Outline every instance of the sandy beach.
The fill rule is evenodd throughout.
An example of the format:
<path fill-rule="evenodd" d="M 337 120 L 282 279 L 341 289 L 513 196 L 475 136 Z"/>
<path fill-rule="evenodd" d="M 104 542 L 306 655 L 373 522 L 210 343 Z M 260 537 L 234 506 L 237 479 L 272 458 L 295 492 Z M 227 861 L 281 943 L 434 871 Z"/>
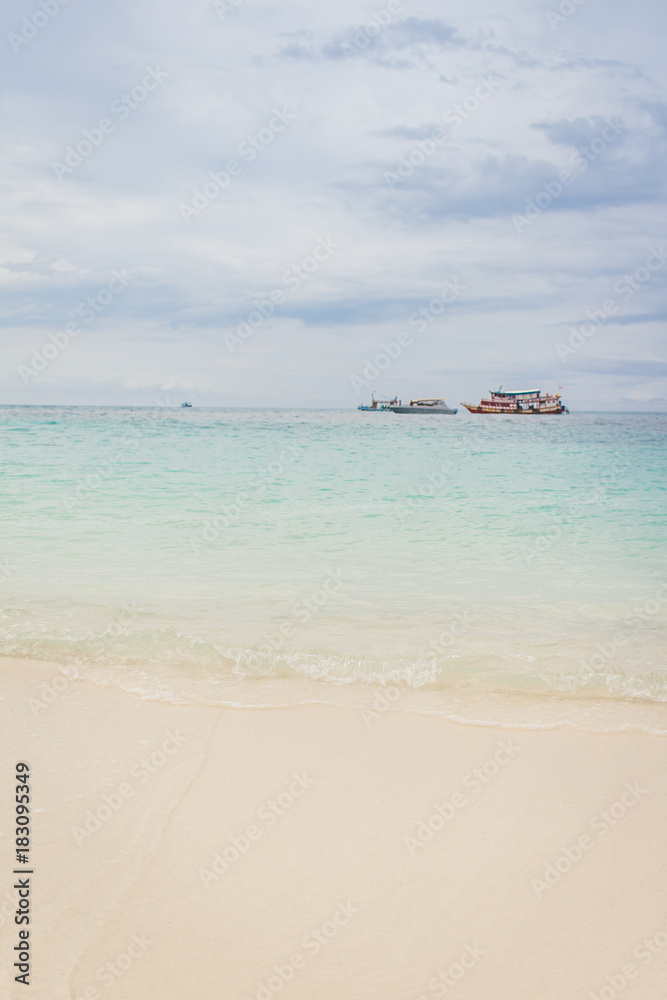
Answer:
<path fill-rule="evenodd" d="M 466 725 L 401 709 L 372 716 L 350 705 L 300 705 L 293 708 L 214 708 L 143 700 L 135 694 L 66 677 L 51 665 L 5 658 L 2 662 L 3 726 L 4 759 L 28 761 L 33 778 L 32 995 L 40 1000 L 183 1000 L 267 1000 L 280 994 L 298 1000 L 331 1000 L 344 996 L 370 1000 L 409 1000 L 442 996 L 471 1000 L 558 1000 L 596 997 L 607 1000 L 626 990 L 647 1000 L 663 1000 L 667 971 L 667 875 L 664 865 L 667 741 L 642 733 L 600 734 L 567 729 L 532 730 Z M 5 890 L 0 908 L 3 948 L 14 946 L 16 890 L 10 887 L 13 839 L 4 839 Z M 4 829 L 8 829 L 13 798 L 11 766 L 2 769 Z M 0 997 L 25 995 L 5 965 Z"/>
<path fill-rule="evenodd" d="M 581 0 L 343 3 L 207 0 L 201 3 L 35 1 L 5 5 L 0 209 L 0 1000 L 667 1000 L 667 339 L 667 181 L 667 2 L 615 4 Z"/>

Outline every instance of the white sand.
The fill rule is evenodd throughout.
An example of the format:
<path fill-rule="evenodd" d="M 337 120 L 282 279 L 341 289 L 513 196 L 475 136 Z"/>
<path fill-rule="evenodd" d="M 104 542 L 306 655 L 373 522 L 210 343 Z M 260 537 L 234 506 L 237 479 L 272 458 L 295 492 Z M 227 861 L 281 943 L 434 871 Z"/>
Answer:
<path fill-rule="evenodd" d="M 620 993 L 639 1000 L 663 1000 L 667 994 L 667 739 L 643 734 L 602 735 L 566 729 L 534 731 L 468 726 L 410 711 L 388 712 L 367 724 L 357 708 L 320 705 L 269 709 L 229 709 L 166 704 L 81 681 L 71 682 L 52 704 L 34 715 L 28 700 L 57 675 L 53 667 L 6 660 L 2 662 L 2 857 L 0 997 L 39 1000 L 239 1000 L 282 996 L 291 1000 L 413 1000 L 443 996 L 464 1000 L 586 1000 L 593 994 L 607 1000 Z M 18 939 L 14 922 L 13 763 L 21 759 L 32 765 L 34 807 L 31 991 L 14 982 L 9 957 Z M 613 806 L 612 826 L 600 815 Z"/>

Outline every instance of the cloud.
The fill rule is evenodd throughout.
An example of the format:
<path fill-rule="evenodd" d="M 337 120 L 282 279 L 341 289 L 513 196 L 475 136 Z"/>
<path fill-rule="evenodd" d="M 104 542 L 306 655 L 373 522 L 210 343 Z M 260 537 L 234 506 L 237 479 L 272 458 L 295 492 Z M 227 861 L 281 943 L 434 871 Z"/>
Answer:
<path fill-rule="evenodd" d="M 617 133 L 614 142 L 620 144 L 624 141 L 624 131 L 626 127 L 623 122 L 606 120 L 597 114 L 588 118 L 578 117 L 572 120 L 564 119 L 554 122 L 548 122 L 534 123 L 531 128 L 542 131 L 553 144 L 568 146 L 575 149 L 589 144 L 611 126 L 621 129 Z"/>
<path fill-rule="evenodd" d="M 568 362 L 568 367 L 573 370 L 633 379 L 646 377 L 653 380 L 660 377 L 667 377 L 667 362 L 655 360 L 624 359 L 614 360 L 592 357 L 594 358 L 577 358 Z"/>
<path fill-rule="evenodd" d="M 475 396 L 479 371 L 524 370 L 546 385 L 558 364 L 553 347 L 555 326 L 605 301 L 617 276 L 634 271 L 663 236 L 667 94 L 653 67 L 662 65 L 660 32 L 645 29 L 665 16 L 654 0 L 643 0 L 630 22 L 622 9 L 583 7 L 556 33 L 529 0 L 509 0 L 501 16 L 490 0 L 443 12 L 436 0 L 423 0 L 417 15 L 405 3 L 370 8 L 354 0 L 332 7 L 243 0 L 220 19 L 209 0 L 197 0 L 187 9 L 173 0 L 120 1 L 104 7 L 67 5 L 15 53 L 8 45 L 1 74 L 0 350 L 3 400 L 135 401 L 176 381 L 209 402 L 348 405 L 349 373 L 402 328 L 413 311 L 433 298 L 446 276 L 460 276 L 469 290 L 392 368 L 390 390 L 431 380 L 452 361 L 462 373 L 455 394 Z M 606 344 L 620 370 L 633 359 L 665 356 L 655 331 L 667 313 L 666 284 L 655 278 L 628 314 L 611 319 Z M 16 366 L 64 326 L 81 303 L 104 287 L 112 271 L 125 269 L 133 279 L 74 345 L 25 387 Z M 340 245 L 245 346 L 230 356 L 221 338 L 309 254 L 318 238 L 331 234 Z M 566 169 L 575 179 L 519 234 L 511 221 Z M 59 181 L 51 165 L 95 131 L 106 116 L 115 128 Z M 613 371 L 596 373 L 586 402 L 605 409 L 615 399 Z M 206 199 L 205 184 L 234 161 L 241 166 L 224 190 Z M 148 97 L 133 91 L 156 65 L 168 75 Z M 281 133 L 268 129 L 276 108 L 288 108 L 296 119 Z M 599 153 L 599 136 L 620 117 L 628 126 Z M 6 34 L 20 30 L 23 16 L 8 6 L 0 16 Z M 198 192 L 205 204 L 187 224 L 178 209 Z M 491 97 L 473 108 L 476 89 L 489 77 L 498 83 Z M 439 126 L 445 133 L 417 167 L 418 154 Z M 385 177 L 407 162 L 404 176 L 392 187 Z M 128 94 L 127 116 L 111 109 Z M 637 385 L 653 376 L 636 372 Z"/>
<path fill-rule="evenodd" d="M 419 126 L 397 126 L 377 131 L 374 134 L 382 138 L 394 138 L 412 140 L 429 138 L 437 127 L 435 123 Z"/>
<path fill-rule="evenodd" d="M 411 16 L 396 21 L 397 15 L 386 9 L 376 12 L 368 21 L 355 24 L 331 35 L 325 41 L 300 33 L 280 49 L 280 54 L 287 59 L 313 61 L 322 60 L 349 61 L 353 58 L 362 58 L 386 66 L 399 68 L 418 63 L 431 51 L 438 52 L 467 44 L 456 29 L 437 18 L 428 19 Z"/>
<path fill-rule="evenodd" d="M 414 166 L 405 163 L 406 156 L 376 165 L 377 172 L 386 178 L 394 176 L 395 181 L 381 202 L 383 210 L 419 224 L 448 217 L 460 219 L 489 218 L 522 211 L 530 200 L 545 199 L 543 207 L 551 212 L 589 211 L 666 199 L 667 191 L 666 175 L 660 166 L 664 144 L 637 127 L 630 129 L 617 120 L 593 116 L 589 119 L 562 119 L 556 122 L 533 124 L 531 128 L 545 133 L 552 144 L 573 150 L 566 160 L 488 151 L 484 143 L 458 142 L 456 131 L 452 131 L 425 156 L 418 153 Z M 560 185 L 557 178 L 564 168 L 569 172 L 570 183 Z M 557 193 L 549 198 L 543 193 L 549 184 Z"/>

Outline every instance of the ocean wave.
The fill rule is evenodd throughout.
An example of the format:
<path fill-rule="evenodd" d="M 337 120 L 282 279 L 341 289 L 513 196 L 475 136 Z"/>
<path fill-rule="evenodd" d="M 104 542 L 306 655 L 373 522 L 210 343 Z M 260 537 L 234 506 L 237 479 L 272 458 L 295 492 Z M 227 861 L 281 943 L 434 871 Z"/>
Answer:
<path fill-rule="evenodd" d="M 513 642 L 503 649 L 496 636 L 486 651 L 480 642 L 459 645 L 457 653 L 426 656 L 381 657 L 359 656 L 325 648 L 285 651 L 268 651 L 246 646 L 230 646 L 169 626 L 139 631 L 129 628 L 98 633 L 69 627 L 56 633 L 43 625 L 36 632 L 32 622 L 20 627 L 4 627 L 0 633 L 0 655 L 60 663 L 101 677 L 106 674 L 110 682 L 150 677 L 156 684 L 177 685 L 190 681 L 214 684 L 224 680 L 247 681 L 294 678 L 331 686 L 397 686 L 410 690 L 501 692 L 512 694 L 531 694 L 660 703 L 667 703 L 667 672 L 653 662 L 641 664 L 631 657 L 593 669 L 578 664 L 574 650 L 546 648 L 541 655 L 517 653 Z"/>
<path fill-rule="evenodd" d="M 369 674 L 363 683 L 330 683 L 294 672 L 289 675 L 240 674 L 205 678 L 166 673 L 158 677 L 154 671 L 113 670 L 82 658 L 65 665 L 56 661 L 0 657 L 0 670 L 19 669 L 30 708 L 37 717 L 60 697 L 65 697 L 77 683 L 90 683 L 100 687 L 117 689 L 144 700 L 179 705 L 194 705 L 233 711 L 269 711 L 313 708 L 325 710 L 344 709 L 358 714 L 360 726 L 367 727 L 384 724 L 396 713 L 409 713 L 424 718 L 438 718 L 454 724 L 496 729 L 537 731 L 570 728 L 594 734 L 616 734 L 631 733 L 667 737 L 667 722 L 662 704 L 646 701 L 556 693 L 541 694 L 531 691 L 481 689 L 477 686 L 440 686 L 428 684 L 418 688 L 399 679 L 371 679 Z"/>

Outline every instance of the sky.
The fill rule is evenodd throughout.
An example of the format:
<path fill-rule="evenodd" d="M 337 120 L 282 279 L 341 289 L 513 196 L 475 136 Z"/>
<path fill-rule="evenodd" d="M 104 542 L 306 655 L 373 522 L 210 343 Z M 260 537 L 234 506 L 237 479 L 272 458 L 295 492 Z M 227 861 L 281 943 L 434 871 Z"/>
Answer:
<path fill-rule="evenodd" d="M 443 396 L 450 405 L 476 401 L 497 387 L 560 390 L 571 410 L 667 410 L 666 82 L 667 7 L 662 0 L 503 0 L 414 0 L 265 3 L 260 0 L 67 0 L 25 0 L 2 7 L 0 234 L 0 404 L 175 405 L 186 399 L 203 406 L 352 407 L 375 395 Z"/>

